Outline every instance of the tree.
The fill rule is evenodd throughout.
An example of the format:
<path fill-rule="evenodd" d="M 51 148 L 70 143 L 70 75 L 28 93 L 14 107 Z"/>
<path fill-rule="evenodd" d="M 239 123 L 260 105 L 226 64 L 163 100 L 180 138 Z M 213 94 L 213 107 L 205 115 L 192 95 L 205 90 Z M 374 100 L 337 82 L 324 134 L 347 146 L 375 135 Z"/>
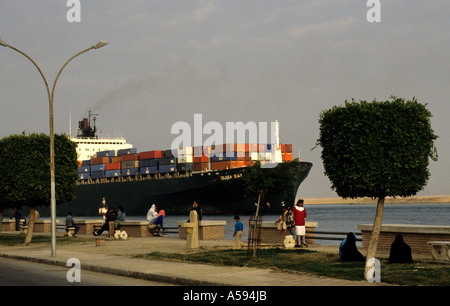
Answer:
<path fill-rule="evenodd" d="M 0 208 L 13 207 L 20 207 L 25 205 L 29 206 L 30 220 L 25 241 L 26 245 L 31 241 L 35 218 L 35 211 L 38 206 L 49 206 L 51 197 L 50 186 L 50 169 L 49 165 L 50 155 L 50 137 L 44 134 L 31 134 L 27 136 L 23 133 L 22 135 L 14 135 L 0 139 L 0 172 L 2 175 L 0 182 Z M 77 163 L 76 144 L 64 135 L 55 135 L 55 164 L 56 198 L 57 204 L 70 201 L 75 197 L 75 189 L 77 177 Z"/>
<path fill-rule="evenodd" d="M 365 101 L 353 102 L 345 101 L 345 106 L 335 106 L 331 109 L 323 111 L 320 116 L 320 137 L 317 142 L 322 148 L 321 156 L 326 174 L 332 183 L 332 187 L 340 197 L 346 198 L 369 197 L 378 199 L 377 208 L 368 249 L 365 272 L 365 278 L 369 277 L 368 273 L 372 267 L 368 263 L 374 261 L 382 220 L 385 197 L 405 197 L 412 196 L 424 188 L 429 178 L 430 174 L 428 170 L 429 158 L 436 160 L 437 156 L 434 141 L 437 137 L 431 127 L 431 113 L 426 109 L 426 105 L 418 103 L 415 98 L 407 101 L 401 98 L 391 97 L 391 101 L 379 102 L 375 100 L 369 103 Z"/>
<path fill-rule="evenodd" d="M 290 191 L 294 190 L 294 194 L 298 185 L 296 182 L 298 178 L 299 170 L 302 166 L 300 161 L 297 159 L 292 160 L 294 161 L 279 163 L 276 167 L 270 168 L 262 168 L 260 162 L 256 161 L 254 165 L 247 168 L 243 176 L 244 184 L 244 195 L 247 197 L 253 197 L 256 195 L 260 196 L 260 191 L 262 191 L 265 196 L 265 200 L 269 202 L 278 198 L 286 198 Z"/>

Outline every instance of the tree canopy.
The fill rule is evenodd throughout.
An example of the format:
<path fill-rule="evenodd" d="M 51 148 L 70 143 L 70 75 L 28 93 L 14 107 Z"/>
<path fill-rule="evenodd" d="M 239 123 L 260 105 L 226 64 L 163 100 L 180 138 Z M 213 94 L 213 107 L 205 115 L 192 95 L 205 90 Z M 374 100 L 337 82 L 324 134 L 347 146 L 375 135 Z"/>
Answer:
<path fill-rule="evenodd" d="M 0 181 L 0 207 L 4 208 L 9 207 L 28 205 L 39 206 L 46 206 L 50 205 L 51 192 L 50 191 L 50 139 L 48 135 L 42 134 L 33 134 L 27 135 L 24 134 L 20 135 L 14 135 L 0 139 L 0 173 L 2 177 Z M 55 164 L 56 198 L 57 204 L 72 200 L 75 196 L 75 189 L 77 177 L 77 163 L 76 144 L 69 139 L 64 135 L 55 135 Z"/>
<path fill-rule="evenodd" d="M 400 196 L 405 197 L 414 195 L 426 185 L 430 175 L 428 169 L 429 157 L 435 159 L 437 155 L 434 145 L 434 141 L 437 137 L 431 127 L 431 114 L 423 104 L 417 102 L 416 98 L 406 101 L 400 98 L 391 97 L 392 101 L 354 102 L 345 101 L 345 106 L 335 106 L 331 109 L 323 111 L 320 116 L 320 136 L 318 143 L 323 149 L 321 155 L 325 171 L 332 184 L 332 188 L 343 198 Z"/>
<path fill-rule="evenodd" d="M 265 200 L 269 202 L 274 199 L 279 198 L 281 199 L 286 198 L 290 191 L 294 189 L 295 194 L 297 186 L 295 182 L 298 178 L 299 169 L 301 166 L 299 159 L 295 159 L 290 162 L 279 163 L 276 167 L 270 168 L 261 167 L 260 161 L 256 161 L 254 165 L 247 168 L 243 176 L 244 184 L 244 195 L 249 198 L 258 196 L 260 190 L 264 192 Z"/>

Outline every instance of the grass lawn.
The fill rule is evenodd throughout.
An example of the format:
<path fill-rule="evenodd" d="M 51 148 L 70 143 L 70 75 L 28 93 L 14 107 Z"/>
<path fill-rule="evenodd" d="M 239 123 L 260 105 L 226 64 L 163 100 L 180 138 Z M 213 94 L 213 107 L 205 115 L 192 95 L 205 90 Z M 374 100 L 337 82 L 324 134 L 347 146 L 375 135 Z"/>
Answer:
<path fill-rule="evenodd" d="M 257 258 L 253 260 L 247 257 L 247 251 L 243 250 L 209 250 L 186 254 L 163 253 L 157 252 L 132 256 L 138 258 L 183 261 L 221 265 L 242 266 L 279 269 L 288 272 L 294 273 L 298 272 L 327 277 L 358 281 L 363 280 L 365 262 L 341 262 L 336 254 L 302 249 L 289 250 L 280 248 L 259 249 Z M 425 286 L 450 286 L 450 264 L 432 262 L 430 261 L 418 261 L 412 264 L 389 264 L 387 259 L 380 259 L 381 265 L 381 281 L 388 284 L 405 285 L 414 286 L 418 285 Z"/>

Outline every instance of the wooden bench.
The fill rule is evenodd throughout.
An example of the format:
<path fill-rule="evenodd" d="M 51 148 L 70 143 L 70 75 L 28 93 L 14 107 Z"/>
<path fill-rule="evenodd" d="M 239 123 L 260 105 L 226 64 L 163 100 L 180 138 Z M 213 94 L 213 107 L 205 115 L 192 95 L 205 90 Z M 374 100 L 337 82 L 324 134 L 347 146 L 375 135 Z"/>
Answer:
<path fill-rule="evenodd" d="M 446 260 L 446 261 L 450 260 L 450 248 L 449 250 L 450 245 L 450 241 L 428 241 L 427 244 L 431 246 L 432 246 L 432 248 L 431 252 L 434 259 L 439 260 Z"/>

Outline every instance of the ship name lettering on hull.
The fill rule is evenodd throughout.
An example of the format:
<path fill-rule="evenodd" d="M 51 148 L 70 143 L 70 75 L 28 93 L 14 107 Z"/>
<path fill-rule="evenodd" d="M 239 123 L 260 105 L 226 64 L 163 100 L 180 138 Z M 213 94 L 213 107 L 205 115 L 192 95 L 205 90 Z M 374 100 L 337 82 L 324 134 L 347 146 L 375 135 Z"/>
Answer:
<path fill-rule="evenodd" d="M 229 180 L 233 179 L 240 178 L 242 177 L 242 173 L 238 173 L 240 174 L 228 175 L 226 175 L 220 176 L 220 180 Z"/>

